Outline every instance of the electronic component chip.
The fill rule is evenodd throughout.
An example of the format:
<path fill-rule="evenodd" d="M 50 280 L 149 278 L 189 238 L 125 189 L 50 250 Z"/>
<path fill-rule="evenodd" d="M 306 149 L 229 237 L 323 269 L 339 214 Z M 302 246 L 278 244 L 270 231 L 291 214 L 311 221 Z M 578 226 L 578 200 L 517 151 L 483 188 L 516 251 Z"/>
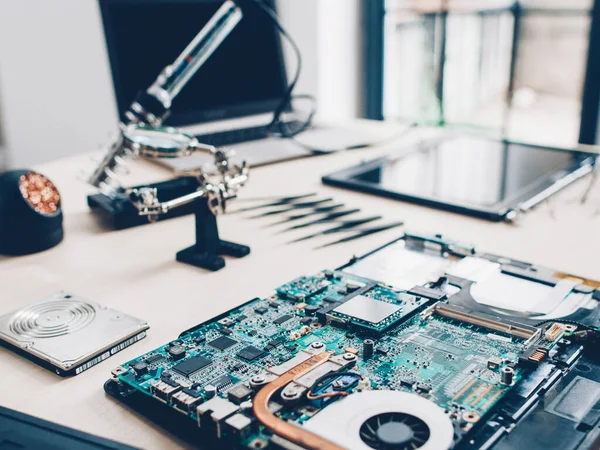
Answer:
<path fill-rule="evenodd" d="M 284 342 L 284 340 L 280 338 L 276 338 L 269 342 L 265 347 L 265 351 L 269 351 L 275 348 L 280 345 Z"/>
<path fill-rule="evenodd" d="M 269 310 L 266 308 L 261 306 L 254 309 L 254 311 L 258 314 L 264 314 Z"/>
<path fill-rule="evenodd" d="M 171 370 L 181 375 L 188 377 L 213 363 L 208 359 L 200 355 L 187 359 L 172 367 Z"/>
<path fill-rule="evenodd" d="M 281 338 L 277 338 L 270 341 L 269 344 L 270 345 L 274 347 L 276 347 L 284 342 L 285 340 Z"/>
<path fill-rule="evenodd" d="M 158 362 L 164 360 L 164 356 L 159 354 L 155 354 L 145 359 L 146 364 L 153 364 Z"/>
<path fill-rule="evenodd" d="M 246 368 L 245 364 L 241 363 L 238 362 L 233 365 L 232 370 L 242 370 L 245 366 Z"/>
<path fill-rule="evenodd" d="M 402 378 L 400 381 L 401 385 L 405 387 L 412 387 L 416 382 L 417 381 L 413 378 Z"/>
<path fill-rule="evenodd" d="M 253 346 L 247 346 L 238 352 L 237 355 L 240 358 L 245 360 L 246 361 L 252 361 L 257 359 L 261 357 L 266 354 L 264 351 L 257 348 Z"/>
<path fill-rule="evenodd" d="M 138 362 L 131 366 L 137 375 L 140 376 L 146 374 L 148 371 L 148 367 L 147 363 L 143 362 Z"/>
<path fill-rule="evenodd" d="M 293 316 L 288 314 L 281 316 L 273 321 L 274 324 L 280 325 L 286 322 L 291 319 L 292 319 Z"/>
<path fill-rule="evenodd" d="M 226 387 L 232 383 L 232 379 L 230 377 L 226 375 L 222 375 L 216 379 L 212 380 L 209 384 L 213 386 L 218 390 L 221 390 Z"/>
<path fill-rule="evenodd" d="M 168 353 L 174 360 L 178 360 L 183 358 L 186 354 L 186 348 L 180 345 L 176 345 L 174 346 L 173 346 L 168 349 Z"/>
<path fill-rule="evenodd" d="M 228 399 L 233 403 L 238 405 L 245 401 L 245 400 L 249 399 L 253 391 L 249 388 L 243 384 L 239 384 L 231 388 L 228 392 Z"/>
<path fill-rule="evenodd" d="M 320 308 L 319 306 L 309 305 L 310 306 L 306 306 L 304 309 L 306 315 L 314 315 Z"/>
<path fill-rule="evenodd" d="M 222 351 L 227 349 L 231 347 L 237 343 L 238 342 L 234 340 L 225 336 L 220 336 L 222 337 L 217 338 L 212 341 L 211 341 L 207 344 L 212 347 Z"/>
<path fill-rule="evenodd" d="M 276 289 L 279 294 L 291 299 L 298 301 L 303 301 L 307 298 L 323 291 L 332 284 L 329 280 L 316 276 L 308 276 L 304 277 L 300 277 Z"/>
<path fill-rule="evenodd" d="M 223 335 L 230 335 L 234 332 L 229 328 L 223 328 L 220 330 Z"/>
<path fill-rule="evenodd" d="M 422 382 L 418 382 L 416 385 L 416 390 L 423 393 L 427 393 L 431 392 L 432 388 L 431 384 Z"/>
<path fill-rule="evenodd" d="M 361 295 L 357 295 L 346 302 L 336 307 L 334 311 L 345 316 L 374 324 L 377 324 L 383 321 L 395 313 L 401 310 L 400 306 L 394 304 L 381 301 Z"/>
<path fill-rule="evenodd" d="M 364 283 L 357 282 L 352 280 L 350 280 L 346 282 L 346 290 L 349 292 L 353 292 L 359 289 L 364 286 Z"/>
<path fill-rule="evenodd" d="M 496 357 L 490 357 L 487 362 L 487 365 L 488 369 L 493 370 L 494 370 L 498 369 L 502 362 L 502 361 L 500 358 Z"/>
<path fill-rule="evenodd" d="M 375 350 L 376 353 L 381 355 L 383 356 L 387 356 L 389 349 L 387 346 L 383 345 L 379 346 L 377 346 Z"/>

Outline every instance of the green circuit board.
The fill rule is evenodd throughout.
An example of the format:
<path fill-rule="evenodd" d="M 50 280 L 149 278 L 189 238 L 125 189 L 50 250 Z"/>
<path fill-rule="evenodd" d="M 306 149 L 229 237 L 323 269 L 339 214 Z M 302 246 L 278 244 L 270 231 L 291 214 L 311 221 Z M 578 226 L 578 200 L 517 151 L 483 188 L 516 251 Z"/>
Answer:
<path fill-rule="evenodd" d="M 115 373 L 121 382 L 182 413 L 181 419 L 205 424 L 203 405 L 215 404 L 214 399 L 221 399 L 219 407 L 224 417 L 212 417 L 211 426 L 220 437 L 241 448 L 268 448 L 272 433 L 253 417 L 251 401 L 258 388 L 252 386 L 252 378 L 274 367 L 282 367 L 316 342 L 334 355 L 352 355 L 353 361 L 342 369 L 358 376 L 333 376 L 311 394 L 316 395 L 361 389 L 406 391 L 427 398 L 443 409 L 458 426 L 468 429 L 491 410 L 497 402 L 517 384 L 526 369 L 519 362 L 519 358 L 533 348 L 551 349 L 553 342 L 546 342 L 540 333 L 528 339 L 437 314 L 434 307 L 440 300 L 408 293 L 386 285 L 336 271 L 324 271 L 312 276 L 298 278 L 276 289 L 271 297 L 254 300 L 183 335 L 171 342 L 122 365 Z M 302 424 L 320 410 L 341 398 L 334 396 L 311 400 L 305 396 L 299 401 L 287 402 L 282 398 L 273 400 L 273 411 L 284 421 Z M 503 378 L 503 368 L 510 368 L 508 378 Z"/>

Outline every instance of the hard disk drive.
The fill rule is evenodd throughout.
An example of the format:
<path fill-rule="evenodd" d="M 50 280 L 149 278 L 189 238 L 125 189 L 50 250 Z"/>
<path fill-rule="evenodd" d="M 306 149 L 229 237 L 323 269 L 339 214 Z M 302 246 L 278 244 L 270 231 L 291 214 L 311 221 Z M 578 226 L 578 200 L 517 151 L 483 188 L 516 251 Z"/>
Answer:
<path fill-rule="evenodd" d="M 115 310 L 104 307 L 98 304 L 67 293 L 59 293 L 39 302 L 0 317 L 0 344 L 5 346 L 62 376 L 78 374 L 145 337 L 148 326 L 146 322 Z"/>

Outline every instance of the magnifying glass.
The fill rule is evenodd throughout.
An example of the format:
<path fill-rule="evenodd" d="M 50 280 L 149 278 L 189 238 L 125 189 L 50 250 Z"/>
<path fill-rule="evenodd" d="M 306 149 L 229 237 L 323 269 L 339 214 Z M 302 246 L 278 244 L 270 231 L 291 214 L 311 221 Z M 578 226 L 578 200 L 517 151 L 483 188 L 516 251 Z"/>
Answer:
<path fill-rule="evenodd" d="M 149 158 L 171 159 L 189 156 L 195 153 L 205 153 L 213 155 L 216 153 L 216 148 L 210 145 L 202 144 L 194 137 L 186 134 L 175 128 L 169 127 L 154 127 L 142 125 L 131 125 L 124 128 L 122 132 L 123 136 L 123 145 L 137 155 Z"/>

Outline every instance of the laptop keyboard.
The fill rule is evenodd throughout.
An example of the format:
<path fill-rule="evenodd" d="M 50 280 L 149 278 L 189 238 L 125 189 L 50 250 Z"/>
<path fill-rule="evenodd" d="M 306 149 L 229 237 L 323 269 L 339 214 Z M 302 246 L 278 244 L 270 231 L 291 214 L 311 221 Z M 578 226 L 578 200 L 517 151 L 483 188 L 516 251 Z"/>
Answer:
<path fill-rule="evenodd" d="M 256 127 L 243 129 L 231 130 L 209 134 L 200 135 L 194 136 L 202 143 L 217 146 L 222 146 L 251 141 L 265 139 L 268 135 L 267 126 Z"/>
<path fill-rule="evenodd" d="M 208 134 L 198 135 L 194 136 L 202 143 L 215 146 L 224 146 L 243 142 L 247 142 L 264 139 L 268 137 L 268 127 L 265 125 L 255 127 L 225 131 Z M 296 122 L 286 122 L 286 125 L 292 127 L 300 124 Z"/>

